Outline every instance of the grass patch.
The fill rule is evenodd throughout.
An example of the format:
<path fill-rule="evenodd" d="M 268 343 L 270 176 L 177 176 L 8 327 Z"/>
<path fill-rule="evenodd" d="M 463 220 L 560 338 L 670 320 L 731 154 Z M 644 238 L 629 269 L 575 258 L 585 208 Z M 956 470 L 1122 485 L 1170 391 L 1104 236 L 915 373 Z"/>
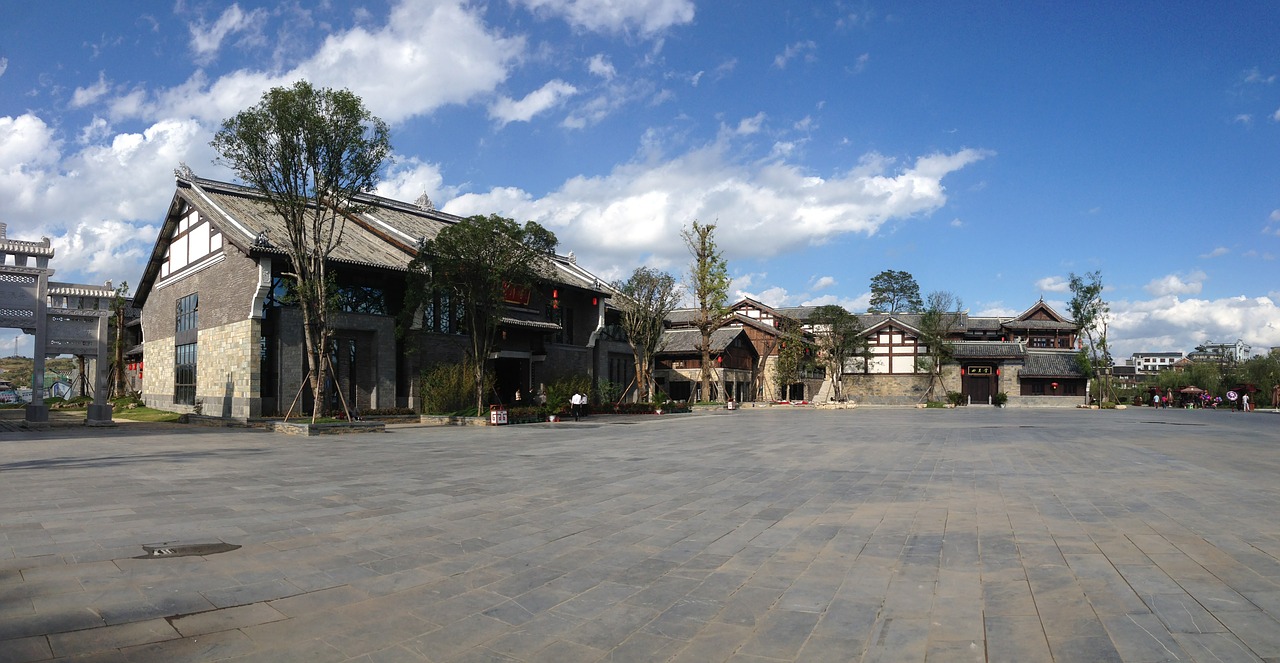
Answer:
<path fill-rule="evenodd" d="M 145 407 L 138 407 L 134 408 L 119 410 L 113 412 L 113 419 L 124 419 L 132 421 L 147 422 L 178 422 L 181 415 L 180 413 L 171 412 Z"/>

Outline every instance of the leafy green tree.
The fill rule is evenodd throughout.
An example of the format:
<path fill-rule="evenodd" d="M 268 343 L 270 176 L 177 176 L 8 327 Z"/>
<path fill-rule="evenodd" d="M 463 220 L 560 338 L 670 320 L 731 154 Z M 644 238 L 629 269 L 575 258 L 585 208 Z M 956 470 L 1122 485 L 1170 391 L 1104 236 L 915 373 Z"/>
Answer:
<path fill-rule="evenodd" d="M 833 386 L 833 393 L 836 400 L 843 400 L 843 376 L 844 368 L 848 360 L 856 356 L 865 356 L 867 347 L 866 339 L 860 334 L 862 330 L 858 318 L 839 305 L 823 305 L 814 310 L 809 317 L 818 351 L 818 359 L 825 368 Z"/>
<path fill-rule="evenodd" d="M 542 280 L 549 254 L 555 250 L 556 239 L 553 233 L 531 220 L 522 227 L 510 219 L 493 214 L 469 217 L 440 231 L 435 238 L 424 241 L 417 255 L 409 266 L 405 311 L 411 315 L 443 293 L 460 306 L 462 325 L 469 337 L 468 357 L 474 380 L 473 386 L 477 413 L 482 411 L 486 403 L 486 378 L 489 357 L 506 307 L 504 294 L 507 288 L 530 288 Z"/>
<path fill-rule="evenodd" d="M 923 308 L 919 287 L 914 278 L 908 271 L 884 270 L 871 279 L 871 296 L 868 313 L 919 313 Z"/>
<path fill-rule="evenodd" d="M 712 377 L 711 358 L 711 335 L 726 323 L 729 277 L 726 262 L 716 244 L 714 237 L 715 224 L 703 225 L 694 220 L 691 227 L 682 230 L 682 237 L 692 257 L 687 283 L 689 291 L 693 294 L 697 309 L 694 324 L 700 333 L 701 370 L 700 374 L 702 399 L 711 400 L 710 385 Z"/>
<path fill-rule="evenodd" d="M 1078 355 L 1081 370 L 1099 385 L 1098 398 L 1100 402 L 1113 400 L 1114 396 L 1111 389 L 1110 380 L 1111 359 L 1107 342 L 1107 329 L 1110 318 L 1109 304 L 1101 297 L 1104 287 L 1099 270 L 1082 275 L 1069 274 L 1069 286 L 1073 296 L 1069 303 L 1069 310 L 1086 343 Z"/>
<path fill-rule="evenodd" d="M 634 355 L 636 381 L 640 402 L 647 402 L 654 387 L 652 365 L 668 314 L 677 306 L 680 293 L 675 277 L 666 272 L 642 266 L 635 269 L 630 278 L 614 286 L 622 294 L 613 301 L 621 312 L 621 325 L 626 333 Z"/>
<path fill-rule="evenodd" d="M 777 396 L 774 400 L 781 400 L 790 398 L 789 387 L 800 381 L 801 372 L 805 362 L 805 350 L 807 346 L 799 329 L 786 330 L 779 336 L 777 357 L 774 366 L 773 378 Z"/>
<path fill-rule="evenodd" d="M 921 334 L 920 342 L 926 346 L 925 355 L 916 360 L 930 371 L 930 382 L 925 396 L 928 401 L 941 400 L 935 398 L 935 387 L 942 387 L 942 367 L 953 358 L 954 345 L 950 340 L 950 334 L 959 327 L 962 320 L 962 302 L 958 296 L 948 291 L 933 291 L 926 295 L 924 309 L 920 317 L 919 330 Z"/>
<path fill-rule="evenodd" d="M 333 281 L 327 260 L 342 238 L 345 216 L 363 211 L 356 195 L 372 191 L 391 152 L 388 126 L 366 109 L 360 97 L 347 90 L 317 89 L 304 80 L 290 87 L 276 87 L 266 92 L 258 104 L 224 121 L 211 143 L 221 156 L 218 161 L 229 166 L 242 181 L 259 192 L 285 223 L 288 241 L 285 248 L 292 270 L 284 275 L 293 278 L 302 314 L 313 404 L 312 421 L 325 409 L 326 376 L 331 368 L 325 359 L 331 333 L 329 322 Z"/>
<path fill-rule="evenodd" d="M 112 315 L 110 319 L 112 363 L 112 397 L 119 397 L 125 395 L 126 389 L 126 380 L 124 356 L 125 350 L 125 336 L 124 331 L 125 319 L 128 306 L 128 297 L 129 287 L 127 281 L 116 288 L 111 304 Z"/>

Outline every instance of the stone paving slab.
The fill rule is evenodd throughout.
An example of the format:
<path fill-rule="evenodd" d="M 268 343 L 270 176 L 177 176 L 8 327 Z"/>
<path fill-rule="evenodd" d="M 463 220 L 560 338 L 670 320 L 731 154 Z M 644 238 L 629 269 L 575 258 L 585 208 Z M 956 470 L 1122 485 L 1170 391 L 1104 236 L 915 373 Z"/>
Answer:
<path fill-rule="evenodd" d="M 124 661 L 396 661 L 1059 661 L 1280 661 L 1280 418 L 1273 414 L 1134 409 L 1115 412 L 976 408 L 933 410 L 859 408 L 847 410 L 760 409 L 500 427 L 388 426 L 388 433 L 309 439 L 252 430 L 123 424 L 116 428 L 0 432 L 0 663 L 57 660 Z M 218 542 L 242 546 L 230 552 L 168 559 L 146 557 L 143 547 Z"/>

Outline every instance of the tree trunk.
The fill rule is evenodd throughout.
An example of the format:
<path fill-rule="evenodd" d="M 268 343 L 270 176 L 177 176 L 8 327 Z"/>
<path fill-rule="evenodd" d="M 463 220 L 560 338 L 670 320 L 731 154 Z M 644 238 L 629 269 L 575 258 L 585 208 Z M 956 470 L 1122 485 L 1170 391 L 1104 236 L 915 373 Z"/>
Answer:
<path fill-rule="evenodd" d="M 710 343 L 711 333 L 703 329 L 702 333 L 701 354 L 701 370 L 700 374 L 701 382 L 701 400 L 710 402 L 711 366 Z"/>

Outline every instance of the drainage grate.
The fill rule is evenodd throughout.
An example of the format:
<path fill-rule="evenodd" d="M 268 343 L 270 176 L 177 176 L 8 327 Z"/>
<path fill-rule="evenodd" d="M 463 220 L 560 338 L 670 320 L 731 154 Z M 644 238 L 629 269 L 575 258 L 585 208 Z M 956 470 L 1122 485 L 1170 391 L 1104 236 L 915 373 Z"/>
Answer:
<path fill-rule="evenodd" d="M 155 559 L 210 555 L 232 551 L 240 548 L 242 546 L 221 542 L 212 543 L 167 543 L 143 545 L 145 554 L 134 558 L 136 559 Z"/>

